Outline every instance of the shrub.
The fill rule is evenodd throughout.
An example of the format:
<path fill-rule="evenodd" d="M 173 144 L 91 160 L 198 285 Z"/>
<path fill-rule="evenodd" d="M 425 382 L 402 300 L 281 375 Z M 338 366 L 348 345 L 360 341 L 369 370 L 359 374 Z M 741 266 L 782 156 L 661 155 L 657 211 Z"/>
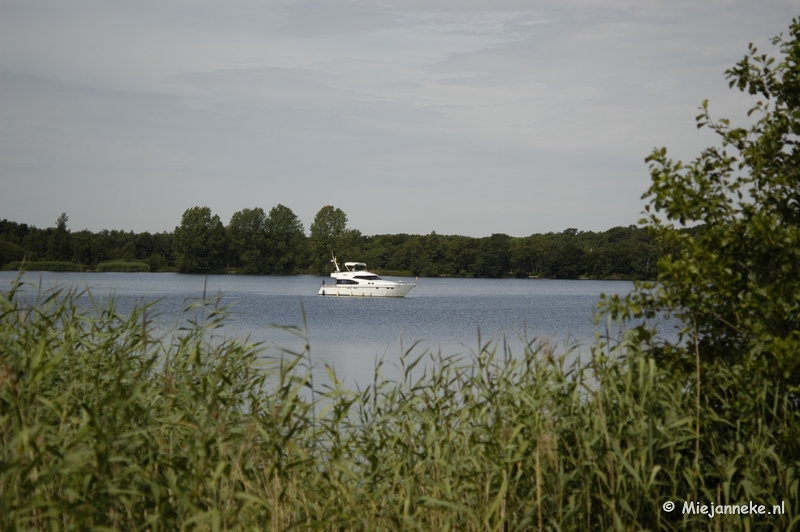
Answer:
<path fill-rule="evenodd" d="M 657 149 L 649 158 L 653 184 L 645 196 L 650 198 L 648 223 L 666 254 L 659 261 L 658 285 L 644 284 L 624 301 L 611 300 L 609 308 L 612 314 L 627 317 L 648 316 L 663 310 L 675 313 L 685 324 L 681 347 L 649 345 L 650 353 L 674 364 L 675 369 L 688 375 L 721 359 L 744 372 L 769 373 L 778 385 L 800 391 L 800 166 L 800 95 L 800 23 L 796 19 L 790 27 L 790 39 L 776 38 L 781 54 L 777 61 L 751 46 L 749 54 L 726 74 L 732 85 L 757 97 L 748 114 L 758 118 L 749 128 L 733 127 L 728 119 L 712 120 L 705 101 L 698 119 L 698 127 L 711 127 L 719 136 L 722 146 L 708 148 L 689 164 L 668 159 L 666 149 Z M 704 223 L 702 232 L 676 231 L 675 224 L 682 226 Z M 649 332 L 642 329 L 643 339 L 652 337 Z"/>
<path fill-rule="evenodd" d="M 144 261 L 149 267 L 149 271 L 154 272 L 165 271 L 169 271 L 169 267 L 167 261 L 163 255 L 156 253 L 149 256 Z"/>

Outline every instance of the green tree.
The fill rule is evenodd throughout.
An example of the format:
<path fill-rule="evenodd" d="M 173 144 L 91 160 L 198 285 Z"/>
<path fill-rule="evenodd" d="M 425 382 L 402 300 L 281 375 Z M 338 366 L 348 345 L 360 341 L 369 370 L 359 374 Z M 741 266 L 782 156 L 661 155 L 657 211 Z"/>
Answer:
<path fill-rule="evenodd" d="M 217 215 L 212 215 L 210 208 L 206 207 L 193 207 L 186 210 L 182 216 L 181 225 L 175 228 L 173 243 L 173 247 L 176 258 L 178 270 L 185 273 L 204 273 L 220 269 L 225 266 L 224 260 L 226 253 L 227 240 L 224 227 Z"/>
<path fill-rule="evenodd" d="M 585 272 L 585 262 L 586 254 L 584 250 L 580 245 L 578 241 L 578 230 L 574 228 L 570 228 L 555 237 L 553 247 L 549 255 L 549 272 L 552 277 L 559 279 L 576 279 Z"/>
<path fill-rule="evenodd" d="M 259 208 L 253 209 L 244 209 L 233 214 L 228 227 L 228 235 L 230 243 L 230 249 L 236 265 L 244 268 L 245 273 L 267 273 L 268 253 L 266 219 L 266 215 L 263 209 Z"/>
<path fill-rule="evenodd" d="M 443 253 L 444 259 L 448 265 L 447 269 L 453 275 L 472 277 L 479 275 L 477 264 L 477 239 L 463 236 L 455 236 L 448 240 Z"/>
<path fill-rule="evenodd" d="M 549 256 L 551 248 L 551 241 L 546 235 L 540 234 L 535 234 L 526 239 L 529 243 L 531 253 L 530 257 L 532 262 L 532 267 L 531 271 L 537 276 L 541 276 L 545 274 L 547 264 L 549 260 Z"/>
<path fill-rule="evenodd" d="M 397 249 L 389 263 L 389 267 L 394 270 L 410 271 L 413 276 L 426 275 L 431 266 L 430 259 L 424 244 L 424 237 L 418 235 L 409 239 L 400 246 Z"/>
<path fill-rule="evenodd" d="M 156 237 L 148 232 L 144 232 L 136 234 L 133 240 L 135 247 L 135 259 L 140 262 L 155 253 Z"/>
<path fill-rule="evenodd" d="M 657 271 L 656 266 L 659 256 L 659 248 L 652 243 L 652 237 L 645 228 L 631 225 L 627 227 L 615 227 L 603 233 L 584 232 L 580 234 L 583 246 L 586 252 L 585 264 L 587 273 L 596 278 L 630 278 L 642 280 L 655 279 Z"/>
<path fill-rule="evenodd" d="M 66 213 L 62 213 L 57 219 L 56 226 L 49 238 L 47 242 L 47 255 L 51 260 L 62 261 L 71 261 L 73 256 L 72 253 L 71 234 L 67 228 L 68 217 Z"/>
<path fill-rule="evenodd" d="M 32 228 L 25 236 L 22 243 L 22 246 L 25 251 L 26 258 L 29 260 L 38 260 L 44 258 L 47 254 L 47 250 L 48 240 L 54 229 L 51 228 L 43 230 L 36 228 Z"/>
<path fill-rule="evenodd" d="M 153 251 L 153 256 L 158 256 L 157 262 L 159 263 L 163 260 L 165 264 L 159 266 L 165 268 L 169 265 L 174 265 L 173 243 L 174 233 L 164 231 L 166 232 L 158 233 L 153 235 L 154 242 Z M 151 271 L 154 271 L 151 267 Z"/>
<path fill-rule="evenodd" d="M 482 277 L 488 277 L 497 278 L 502 277 L 510 271 L 511 244 L 511 240 L 509 236 L 505 234 L 493 234 L 489 237 L 478 240 L 477 258 L 478 274 Z"/>
<path fill-rule="evenodd" d="M 310 228 L 309 248 L 311 269 L 314 273 L 323 274 L 330 271 L 330 264 L 331 254 L 343 253 L 346 244 L 347 234 L 347 216 L 341 209 L 328 205 L 318 211 Z M 350 257 L 344 260 L 351 260 Z"/>
<path fill-rule="evenodd" d="M 281 204 L 271 209 L 265 223 L 267 245 L 269 250 L 268 269 L 270 273 L 286 275 L 296 272 L 303 267 L 304 259 L 307 254 L 305 247 L 306 241 L 303 224 L 291 209 Z"/>
<path fill-rule="evenodd" d="M 88 230 L 83 230 L 72 234 L 72 254 L 76 261 L 82 264 L 87 265 L 93 264 L 92 244 L 93 234 Z"/>
<path fill-rule="evenodd" d="M 730 85 L 757 98 L 749 113 L 756 121 L 748 127 L 734 127 L 728 119 L 712 120 L 706 101 L 702 106 L 697 127 L 710 127 L 719 137 L 721 145 L 705 149 L 688 165 L 668 158 L 666 149 L 656 149 L 648 158 L 653 183 L 644 197 L 649 198 L 647 223 L 665 254 L 659 261 L 658 284 L 642 284 L 626 299 L 611 298 L 604 303 L 610 313 L 627 318 L 642 316 L 653 317 L 663 310 L 673 313 L 683 321 L 681 342 L 676 346 L 656 342 L 652 330 L 642 324 L 637 331 L 650 352 L 690 375 L 699 377 L 717 364 L 725 364 L 751 379 L 759 375 L 778 388 L 800 391 L 800 145 L 797 140 L 800 133 L 800 24 L 794 19 L 788 39 L 774 38 L 782 56 L 777 59 L 760 53 L 752 45 L 744 59 L 726 73 Z M 678 231 L 676 225 L 684 227 L 704 223 L 703 231 Z M 707 384 L 716 372 L 708 371 Z"/>
<path fill-rule="evenodd" d="M 393 237 L 396 235 L 376 235 L 364 238 L 364 242 L 363 259 L 373 271 L 378 270 L 378 271 L 386 269 L 393 256 L 394 248 Z"/>
<path fill-rule="evenodd" d="M 21 224 L 4 219 L 0 221 L 0 239 L 20 246 L 30 229 L 26 224 Z"/>
<path fill-rule="evenodd" d="M 136 247 L 135 243 L 132 239 L 122 246 L 120 253 L 120 257 L 123 261 L 128 262 L 137 261 L 136 251 Z"/>
<path fill-rule="evenodd" d="M 21 261 L 25 256 L 24 250 L 18 245 L 5 240 L 0 240 L 0 266 L 13 261 Z"/>
<path fill-rule="evenodd" d="M 111 231 L 103 229 L 94 235 L 92 253 L 94 262 L 97 263 L 118 259 L 116 251 L 121 247 L 119 240 L 120 231 Z"/>

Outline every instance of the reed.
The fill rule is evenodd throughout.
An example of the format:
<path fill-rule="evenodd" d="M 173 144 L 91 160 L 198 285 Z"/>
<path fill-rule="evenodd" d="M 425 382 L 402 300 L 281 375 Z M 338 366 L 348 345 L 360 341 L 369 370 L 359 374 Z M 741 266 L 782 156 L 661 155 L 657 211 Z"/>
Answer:
<path fill-rule="evenodd" d="M 144 305 L 122 316 L 111 302 L 85 309 L 78 305 L 79 290 L 64 288 L 43 292 L 31 303 L 30 288 L 19 282 L 0 298 L 0 529 L 163 529 L 481 530 L 791 530 L 799 521 L 797 411 L 796 396 L 777 395 L 768 380 L 721 365 L 714 368 L 713 389 L 702 389 L 698 400 L 693 387 L 640 353 L 629 335 L 615 344 L 599 337 L 589 363 L 535 340 L 513 354 L 500 343 L 482 343 L 479 351 L 459 358 L 409 350 L 402 355 L 400 378 L 384 379 L 379 363 L 372 386 L 348 390 L 330 367 L 328 383 L 311 388 L 308 351 L 267 358 L 261 346 L 224 336 L 226 313 L 214 299 L 188 305 L 185 323 L 168 335 L 152 328 L 152 307 Z M 683 500 L 728 504 L 752 500 L 767 505 L 784 503 L 784 515 L 683 516 L 679 510 Z M 680 504 L 671 514 L 661 509 L 667 499 Z"/>
<path fill-rule="evenodd" d="M 101 272 L 150 272 L 150 265 L 144 262 L 134 262 L 114 261 L 112 262 L 107 262 L 99 263 L 96 267 L 96 271 Z"/>
<path fill-rule="evenodd" d="M 79 263 L 59 261 L 16 261 L 8 264 L 5 268 L 9 270 L 32 271 L 84 271 L 85 267 Z"/>

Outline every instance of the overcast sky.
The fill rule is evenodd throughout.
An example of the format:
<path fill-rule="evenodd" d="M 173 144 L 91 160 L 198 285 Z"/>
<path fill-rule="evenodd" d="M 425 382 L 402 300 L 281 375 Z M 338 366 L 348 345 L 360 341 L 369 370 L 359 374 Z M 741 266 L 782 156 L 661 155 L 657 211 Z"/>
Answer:
<path fill-rule="evenodd" d="M 308 229 L 318 209 L 329 204 L 345 210 L 351 225 L 366 234 L 402 233 L 523 236 L 573 227 L 598 231 L 638 222 L 650 178 L 644 159 L 654 147 L 666 146 L 676 158 L 689 159 L 714 140 L 711 133 L 695 129 L 696 108 L 707 98 L 714 115 L 743 119 L 749 99 L 727 88 L 724 72 L 746 53 L 749 41 L 768 51 L 770 37 L 786 31 L 792 17 L 800 15 L 797 0 L 681 0 L 423 1 L 62 1 L 0 0 L 0 217 L 48 228 L 66 211 L 71 229 L 173 230 L 187 207 L 208 206 L 227 224 L 237 210 L 283 204 L 293 209 Z"/>

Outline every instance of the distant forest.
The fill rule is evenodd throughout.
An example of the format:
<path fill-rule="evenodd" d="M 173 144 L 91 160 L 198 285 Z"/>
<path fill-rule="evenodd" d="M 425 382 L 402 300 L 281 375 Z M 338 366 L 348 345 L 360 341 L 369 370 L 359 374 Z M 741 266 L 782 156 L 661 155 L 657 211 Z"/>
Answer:
<path fill-rule="evenodd" d="M 365 236 L 359 230 L 347 227 L 347 215 L 339 208 L 327 205 L 318 212 L 307 235 L 301 222 L 290 208 L 278 204 L 267 213 L 259 207 L 235 212 L 227 226 L 207 207 L 194 207 L 186 210 L 174 231 L 153 234 L 113 230 L 72 232 L 67 228 L 68 216 L 62 213 L 54 227 L 43 229 L 7 220 L 0 221 L 0 265 L 4 269 L 18 269 L 24 261 L 26 270 L 169 271 L 188 273 L 325 274 L 331 271 L 330 256 L 334 253 L 340 261 L 363 261 L 374 271 L 387 275 L 472 277 L 514 277 L 620 279 L 655 279 L 658 260 L 662 252 L 646 229 L 637 226 L 615 227 L 603 232 L 579 231 L 573 227 L 558 233 L 533 234 L 525 237 L 496 234 L 482 238 L 432 233 L 425 235 L 391 234 Z"/>

